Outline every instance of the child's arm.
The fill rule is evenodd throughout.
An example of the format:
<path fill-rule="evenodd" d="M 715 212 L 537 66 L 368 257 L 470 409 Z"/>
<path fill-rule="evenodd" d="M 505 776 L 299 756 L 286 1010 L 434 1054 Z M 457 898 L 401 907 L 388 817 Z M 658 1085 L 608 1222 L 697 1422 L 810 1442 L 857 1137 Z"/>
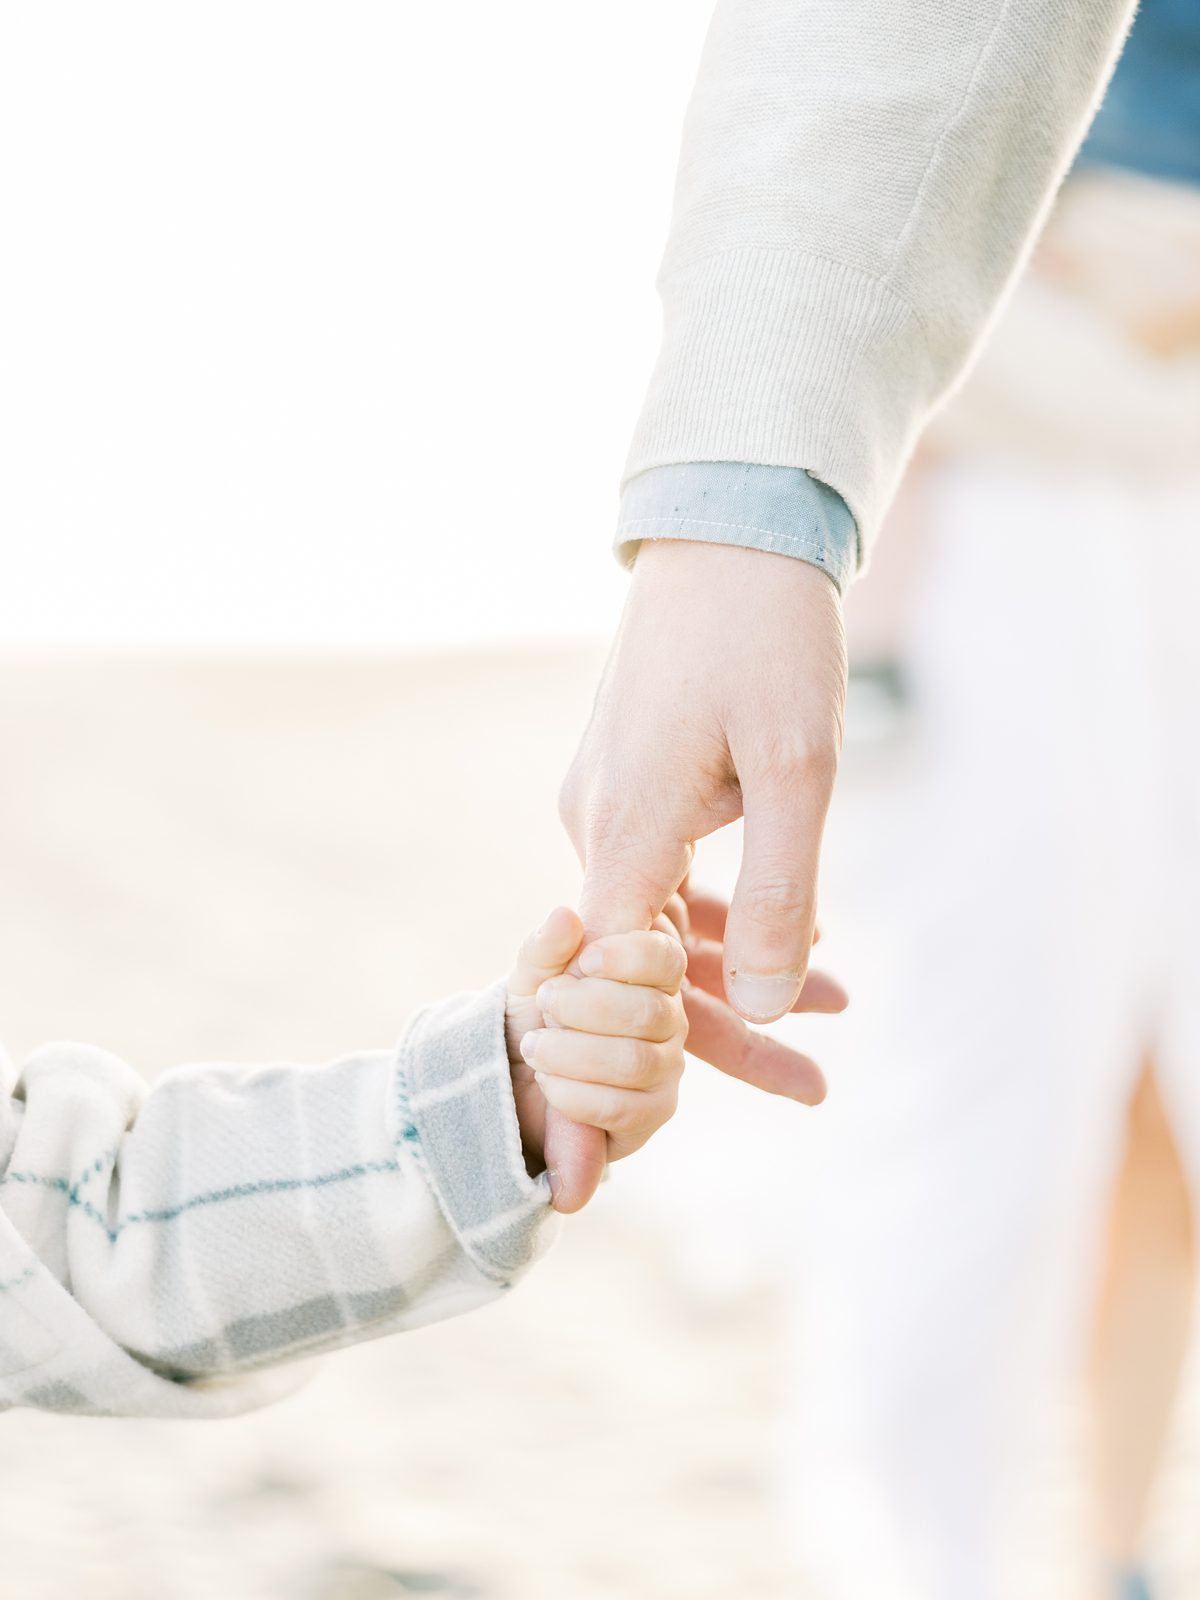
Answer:
<path fill-rule="evenodd" d="M 170 1072 L 150 1090 L 127 1064 L 77 1044 L 46 1047 L 0 1095 L 0 1403 L 91 1413 L 209 1415 L 244 1409 L 292 1387 L 296 1379 L 264 1370 L 286 1360 L 454 1315 L 502 1294 L 535 1258 L 545 1241 L 549 1189 L 539 1171 L 537 1119 L 519 1054 L 510 1054 L 509 1034 L 524 1035 L 532 1018 L 529 980 L 560 972 L 575 954 L 582 931 L 574 914 L 559 912 L 527 944 L 510 984 L 449 999 L 419 1014 L 395 1051 L 363 1053 L 321 1068 L 198 1066 Z M 660 1094 L 641 1108 L 646 1125 L 670 1114 Z M 585 1108 L 618 1124 L 628 1109 L 615 1103 Z"/>
<path fill-rule="evenodd" d="M 321 1068 L 197 1066 L 171 1071 L 150 1090 L 125 1062 L 77 1044 L 47 1047 L 31 1057 L 15 1090 L 0 1107 L 0 1404 L 120 1414 L 213 1414 L 244 1409 L 294 1387 L 296 1375 L 245 1375 L 298 1356 L 466 1311 L 500 1293 L 533 1258 L 547 1209 L 546 1189 L 525 1172 L 512 1104 L 504 1030 L 505 990 L 502 985 L 434 1005 L 415 1019 L 397 1049 L 353 1055 Z"/>

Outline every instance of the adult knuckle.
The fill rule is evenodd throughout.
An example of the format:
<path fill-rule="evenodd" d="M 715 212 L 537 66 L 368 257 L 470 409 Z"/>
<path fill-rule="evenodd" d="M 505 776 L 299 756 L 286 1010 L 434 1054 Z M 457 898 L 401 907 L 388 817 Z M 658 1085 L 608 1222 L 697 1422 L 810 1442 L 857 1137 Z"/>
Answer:
<path fill-rule="evenodd" d="M 832 728 L 808 738 L 802 742 L 801 759 L 805 769 L 819 776 L 832 778 L 836 773 L 839 762 L 841 743 L 838 729 Z"/>
<path fill-rule="evenodd" d="M 787 727 L 779 731 L 758 749 L 758 765 L 764 773 L 787 785 L 820 783 L 833 780 L 838 766 L 840 739 L 836 726 L 816 728 L 801 725 Z"/>
<path fill-rule="evenodd" d="M 779 871 L 758 876 L 744 888 L 743 907 L 750 919 L 757 922 L 775 925 L 800 921 L 808 913 L 810 898 L 807 882 L 793 873 Z"/>

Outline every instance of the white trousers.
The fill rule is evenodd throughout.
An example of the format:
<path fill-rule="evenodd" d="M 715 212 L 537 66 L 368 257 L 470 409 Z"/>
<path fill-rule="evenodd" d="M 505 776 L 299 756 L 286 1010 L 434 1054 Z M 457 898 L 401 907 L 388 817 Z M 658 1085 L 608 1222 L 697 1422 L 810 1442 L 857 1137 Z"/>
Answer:
<path fill-rule="evenodd" d="M 1058 1384 L 1080 1364 L 1105 1217 L 1138 1070 L 1150 1051 L 1194 1195 L 1200 1193 L 1200 500 L 1196 487 L 966 465 L 938 470 L 930 489 L 933 549 L 907 655 L 917 715 L 904 770 L 873 782 L 844 821 L 842 853 L 857 860 L 855 1001 L 832 1070 L 833 1091 L 807 1152 L 810 1167 L 797 1219 L 795 1252 L 800 1301 L 789 1428 L 788 1515 L 817 1600 L 987 1600 L 1004 1592 L 1004 1560 L 1033 1426 Z"/>

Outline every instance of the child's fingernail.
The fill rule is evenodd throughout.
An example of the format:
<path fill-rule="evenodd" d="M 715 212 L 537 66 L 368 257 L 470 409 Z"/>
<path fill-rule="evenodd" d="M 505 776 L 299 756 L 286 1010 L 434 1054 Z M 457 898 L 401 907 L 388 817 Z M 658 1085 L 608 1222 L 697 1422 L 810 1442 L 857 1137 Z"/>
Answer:
<path fill-rule="evenodd" d="M 535 996 L 535 1000 L 544 1017 L 553 1017 L 553 1008 L 554 992 L 552 984 L 548 980 L 540 986 Z"/>
<path fill-rule="evenodd" d="M 557 1169 L 553 1168 L 548 1168 L 547 1175 L 552 1201 L 556 1199 L 561 1191 L 562 1183 L 560 1175 Z"/>
<path fill-rule="evenodd" d="M 585 947 L 578 957 L 578 965 L 581 972 L 585 975 L 591 976 L 598 975 L 602 969 L 603 963 L 603 953 L 593 944 Z"/>
<path fill-rule="evenodd" d="M 531 1065 L 536 1054 L 538 1039 L 538 1032 L 532 1031 L 525 1034 L 521 1039 L 519 1047 L 522 1058 Z"/>
<path fill-rule="evenodd" d="M 546 1073 L 535 1070 L 533 1075 L 536 1083 L 541 1087 L 544 1087 L 544 1083 L 546 1079 Z"/>

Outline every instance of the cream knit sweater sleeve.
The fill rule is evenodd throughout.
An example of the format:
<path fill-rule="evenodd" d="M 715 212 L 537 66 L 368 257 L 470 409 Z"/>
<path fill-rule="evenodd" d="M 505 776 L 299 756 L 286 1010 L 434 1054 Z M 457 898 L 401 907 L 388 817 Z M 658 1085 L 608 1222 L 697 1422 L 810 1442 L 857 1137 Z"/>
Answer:
<path fill-rule="evenodd" d="M 844 496 L 868 545 L 920 429 L 959 380 L 1030 244 L 1095 110 L 1132 18 L 1133 0 L 718 0 L 685 126 L 672 225 L 659 283 L 665 313 L 662 349 L 632 446 L 625 479 L 652 467 L 691 461 L 737 461 L 804 468 Z"/>

